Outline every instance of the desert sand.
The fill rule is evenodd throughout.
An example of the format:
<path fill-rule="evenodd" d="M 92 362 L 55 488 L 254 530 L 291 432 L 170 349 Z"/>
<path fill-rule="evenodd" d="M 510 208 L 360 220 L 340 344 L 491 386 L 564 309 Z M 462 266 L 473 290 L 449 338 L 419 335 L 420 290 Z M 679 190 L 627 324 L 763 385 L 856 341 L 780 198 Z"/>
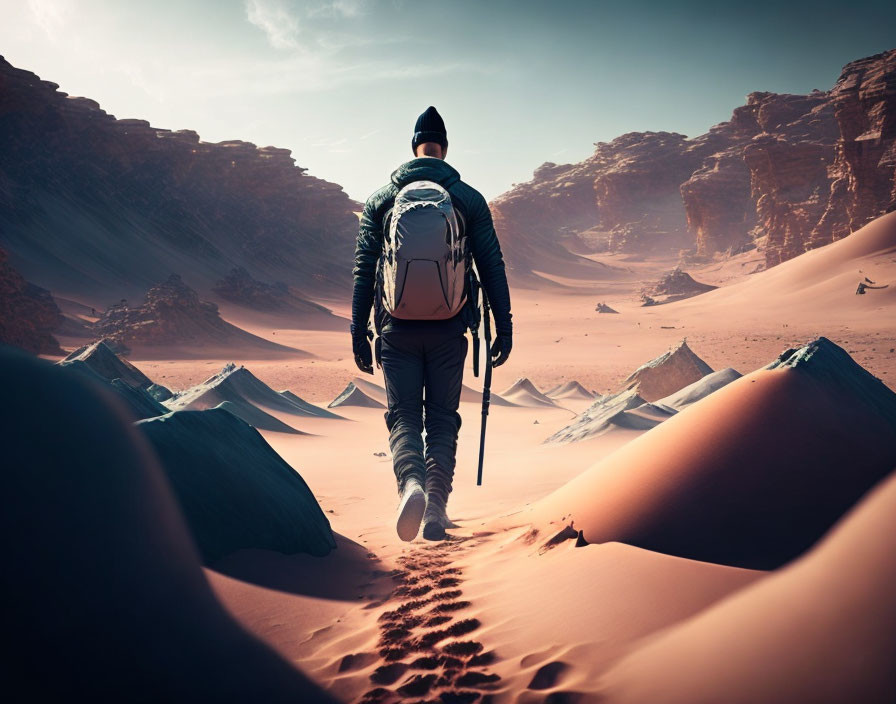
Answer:
<path fill-rule="evenodd" d="M 673 303 L 642 308 L 636 293 L 670 264 L 663 259 L 628 261 L 619 255 L 595 256 L 614 273 L 604 281 L 566 279 L 542 288 L 512 288 L 516 333 L 510 362 L 495 371 L 493 388 L 515 405 L 494 405 L 490 415 L 483 486 L 476 487 L 481 381 L 466 370 L 457 470 L 448 513 L 457 526 L 448 541 L 401 543 L 393 529 L 396 493 L 383 414 L 382 372 L 358 379 L 346 331 L 305 329 L 289 316 L 227 319 L 256 336 L 308 352 L 312 356 L 277 359 L 219 355 L 204 359 L 132 355 L 128 361 L 149 379 L 176 392 L 166 407 L 202 408 L 245 403 L 274 422 L 256 424 L 262 438 L 304 480 L 334 532 L 336 548 L 319 557 L 252 547 L 204 558 L 192 547 L 178 558 L 203 602 L 223 606 L 206 630 L 242 628 L 271 661 L 296 670 L 293 687 L 316 686 L 339 701 L 654 702 L 893 701 L 892 661 L 896 652 L 896 562 L 893 551 L 896 451 L 896 287 L 854 295 L 862 276 L 896 284 L 896 217 L 893 212 L 844 239 L 752 275 L 751 255 L 690 270 L 694 278 L 720 288 Z M 596 403 L 590 392 L 616 394 L 639 367 L 675 348 L 683 341 L 707 367 L 694 379 L 665 380 L 652 422 L 567 442 L 544 442 Z M 322 412 L 351 382 L 357 400 L 329 409 L 341 417 L 299 410 L 286 391 Z M 223 385 L 214 376 L 231 361 L 251 373 L 251 383 Z M 339 315 L 348 315 L 344 302 L 318 300 Z M 175 541 L 184 541 L 183 518 L 174 515 Z M 602 300 L 620 313 L 604 316 L 593 309 Z"/>

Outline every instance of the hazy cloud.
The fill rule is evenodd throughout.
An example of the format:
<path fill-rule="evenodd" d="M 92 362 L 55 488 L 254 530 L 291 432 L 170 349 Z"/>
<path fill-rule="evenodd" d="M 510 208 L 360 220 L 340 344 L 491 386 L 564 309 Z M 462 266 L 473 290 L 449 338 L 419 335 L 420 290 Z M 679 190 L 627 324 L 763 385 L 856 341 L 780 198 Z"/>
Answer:
<path fill-rule="evenodd" d="M 299 19 L 296 13 L 282 0 L 246 0 L 245 7 L 248 21 L 265 33 L 270 44 L 277 49 L 294 49 L 299 47 L 298 38 L 300 27 Z"/>
<path fill-rule="evenodd" d="M 28 0 L 26 6 L 30 20 L 38 27 L 53 41 L 57 40 L 65 26 L 66 21 L 72 10 L 72 4 L 70 0 Z"/>

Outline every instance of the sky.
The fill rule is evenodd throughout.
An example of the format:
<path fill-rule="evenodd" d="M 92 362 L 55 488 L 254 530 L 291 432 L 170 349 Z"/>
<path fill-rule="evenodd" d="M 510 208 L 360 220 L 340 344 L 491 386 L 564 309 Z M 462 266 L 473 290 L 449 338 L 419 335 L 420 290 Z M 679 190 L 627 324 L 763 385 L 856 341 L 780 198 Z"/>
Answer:
<path fill-rule="evenodd" d="M 896 2 L 830 2 L 567 0 L 0 0 L 0 52 L 12 65 L 33 71 L 69 94 L 88 96 L 116 117 L 148 119 L 155 127 L 196 130 L 205 141 L 236 139 L 291 149 L 296 162 L 314 175 L 340 184 L 360 202 L 385 183 L 394 168 L 411 157 L 410 140 L 416 118 L 429 105 L 435 105 L 445 120 L 449 141 L 448 162 L 489 199 L 532 177 L 533 170 L 546 161 L 567 164 L 591 155 L 595 144 L 631 131 L 666 130 L 696 136 L 723 120 L 754 90 L 800 93 L 831 88 L 846 62 L 896 47 Z"/>

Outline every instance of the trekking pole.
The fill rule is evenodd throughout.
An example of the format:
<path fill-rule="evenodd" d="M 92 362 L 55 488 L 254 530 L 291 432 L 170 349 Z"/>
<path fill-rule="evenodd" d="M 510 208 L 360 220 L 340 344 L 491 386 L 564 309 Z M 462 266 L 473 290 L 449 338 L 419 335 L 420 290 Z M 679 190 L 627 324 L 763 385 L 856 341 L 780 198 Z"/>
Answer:
<path fill-rule="evenodd" d="M 487 419 L 489 411 L 490 399 L 490 389 L 492 374 L 491 343 L 490 312 L 487 296 L 483 288 L 482 293 L 482 304 L 485 347 L 485 368 L 482 398 L 482 414 L 480 443 L 477 480 L 477 486 L 482 485 L 482 480 Z"/>

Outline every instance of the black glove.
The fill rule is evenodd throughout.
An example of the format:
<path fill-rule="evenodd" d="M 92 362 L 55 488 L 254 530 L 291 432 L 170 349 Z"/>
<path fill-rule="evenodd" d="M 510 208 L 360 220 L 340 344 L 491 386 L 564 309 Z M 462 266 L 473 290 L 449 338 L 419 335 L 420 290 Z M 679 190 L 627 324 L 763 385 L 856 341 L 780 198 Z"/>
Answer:
<path fill-rule="evenodd" d="M 363 373 L 373 374 L 373 359 L 370 342 L 373 337 L 373 333 L 369 329 L 365 330 L 356 330 L 352 325 L 352 347 L 356 365 Z"/>
<path fill-rule="evenodd" d="M 491 348 L 492 366 L 497 367 L 506 362 L 510 354 L 512 347 L 512 336 L 508 334 L 498 334 Z"/>

